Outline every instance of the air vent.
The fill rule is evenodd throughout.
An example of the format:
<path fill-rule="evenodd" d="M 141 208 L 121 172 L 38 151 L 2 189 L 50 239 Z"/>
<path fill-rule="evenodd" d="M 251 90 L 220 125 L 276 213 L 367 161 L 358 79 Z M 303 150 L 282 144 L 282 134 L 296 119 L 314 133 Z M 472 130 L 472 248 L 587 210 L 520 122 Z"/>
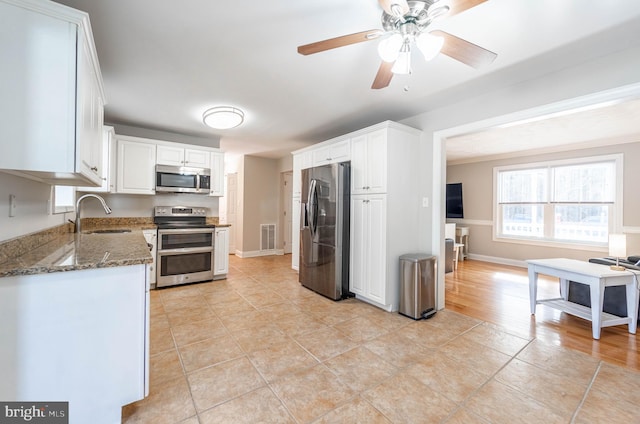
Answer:
<path fill-rule="evenodd" d="M 262 251 L 275 251 L 275 246 L 276 224 L 261 224 L 260 249 Z"/>

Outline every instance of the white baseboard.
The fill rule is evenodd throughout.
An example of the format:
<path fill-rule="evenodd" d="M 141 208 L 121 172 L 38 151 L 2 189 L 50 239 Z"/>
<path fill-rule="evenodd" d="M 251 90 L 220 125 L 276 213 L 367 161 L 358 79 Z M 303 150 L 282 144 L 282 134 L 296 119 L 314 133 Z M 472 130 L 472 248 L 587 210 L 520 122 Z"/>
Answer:
<path fill-rule="evenodd" d="M 512 266 L 524 268 L 527 268 L 527 264 L 526 261 L 497 257 L 473 254 L 469 253 L 469 259 L 499 264 Z"/>
<path fill-rule="evenodd" d="M 397 308 L 395 311 L 393 309 L 393 305 L 389 304 L 388 305 L 384 305 L 367 298 L 360 295 L 356 294 L 355 298 L 369 304 L 370 304 L 386 311 L 389 312 L 397 312 Z"/>
<path fill-rule="evenodd" d="M 273 249 L 275 250 L 260 251 L 262 250 L 254 251 L 248 251 L 244 252 L 242 251 L 236 250 L 235 255 L 241 258 L 246 258 L 266 256 L 280 255 L 284 255 L 284 249 Z"/>

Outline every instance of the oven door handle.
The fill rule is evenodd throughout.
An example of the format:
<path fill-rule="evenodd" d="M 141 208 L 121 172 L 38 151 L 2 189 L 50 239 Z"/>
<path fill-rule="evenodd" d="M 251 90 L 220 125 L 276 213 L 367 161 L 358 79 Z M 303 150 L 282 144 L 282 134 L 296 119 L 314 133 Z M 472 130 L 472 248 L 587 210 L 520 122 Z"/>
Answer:
<path fill-rule="evenodd" d="M 201 248 L 189 248 L 167 249 L 158 249 L 157 252 L 159 256 L 174 255 L 179 254 L 202 253 L 206 253 L 215 251 L 213 247 L 205 247 Z"/>
<path fill-rule="evenodd" d="M 214 228 L 180 228 L 178 229 L 158 229 L 158 235 L 160 236 L 164 234 L 190 234 L 205 233 L 209 233 L 214 234 Z"/>

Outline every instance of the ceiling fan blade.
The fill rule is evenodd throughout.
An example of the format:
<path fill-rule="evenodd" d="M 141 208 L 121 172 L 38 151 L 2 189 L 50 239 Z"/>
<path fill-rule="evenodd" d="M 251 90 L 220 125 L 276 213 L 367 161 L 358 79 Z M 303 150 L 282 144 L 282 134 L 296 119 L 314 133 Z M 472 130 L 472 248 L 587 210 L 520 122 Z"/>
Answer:
<path fill-rule="evenodd" d="M 474 7 L 487 1 L 488 0 L 451 0 L 448 4 L 450 8 L 449 12 L 447 14 L 447 18 L 463 12 Z"/>
<path fill-rule="evenodd" d="M 392 16 L 398 16 L 394 11 L 394 4 L 400 7 L 401 17 L 405 14 L 410 11 L 408 4 L 406 0 L 379 0 L 379 3 L 386 13 Z"/>
<path fill-rule="evenodd" d="M 297 52 L 303 55 L 308 55 L 344 46 L 371 40 L 379 37 L 384 32 L 378 29 L 370 30 L 333 38 L 304 45 L 298 47 Z"/>
<path fill-rule="evenodd" d="M 442 48 L 441 53 L 472 67 L 478 69 L 493 62 L 497 56 L 497 54 L 472 43 L 440 30 L 436 30 L 429 33 L 433 35 L 443 37 L 445 40 Z"/>
<path fill-rule="evenodd" d="M 382 61 L 378 71 L 371 87 L 373 89 L 381 89 L 386 87 L 390 84 L 393 74 L 391 70 L 395 62 L 386 62 Z"/>

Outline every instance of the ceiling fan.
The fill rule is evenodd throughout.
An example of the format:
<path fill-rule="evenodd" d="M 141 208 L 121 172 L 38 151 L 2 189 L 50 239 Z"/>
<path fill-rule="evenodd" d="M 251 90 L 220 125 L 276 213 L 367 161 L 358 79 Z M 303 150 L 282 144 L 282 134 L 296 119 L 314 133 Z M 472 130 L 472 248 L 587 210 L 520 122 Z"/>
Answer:
<path fill-rule="evenodd" d="M 418 1 L 396 0 L 378 0 L 384 10 L 382 14 L 382 29 L 373 29 L 299 46 L 298 53 L 308 55 L 344 46 L 380 38 L 382 39 L 378 47 L 378 52 L 382 61 L 372 85 L 371 89 L 380 89 L 388 86 L 394 74 L 411 74 L 411 50 L 414 45 L 421 51 L 427 61 L 441 53 L 477 69 L 492 62 L 496 58 L 497 54 L 472 43 L 440 30 L 429 30 L 429 26 L 436 20 L 458 14 L 487 1 L 488 0 L 422 0 Z"/>

